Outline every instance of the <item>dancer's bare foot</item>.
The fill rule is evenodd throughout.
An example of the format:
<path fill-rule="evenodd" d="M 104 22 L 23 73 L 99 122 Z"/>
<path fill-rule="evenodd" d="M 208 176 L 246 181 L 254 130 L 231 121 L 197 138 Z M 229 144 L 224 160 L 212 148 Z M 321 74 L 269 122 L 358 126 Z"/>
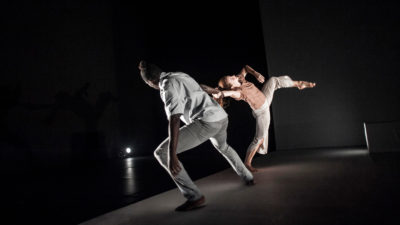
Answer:
<path fill-rule="evenodd" d="M 245 165 L 247 169 L 251 172 L 257 172 L 258 170 L 250 165 L 246 165 L 248 164 Z"/>
<path fill-rule="evenodd" d="M 302 90 L 306 88 L 312 88 L 316 86 L 316 83 L 304 81 L 297 81 L 296 86 L 299 90 Z"/>

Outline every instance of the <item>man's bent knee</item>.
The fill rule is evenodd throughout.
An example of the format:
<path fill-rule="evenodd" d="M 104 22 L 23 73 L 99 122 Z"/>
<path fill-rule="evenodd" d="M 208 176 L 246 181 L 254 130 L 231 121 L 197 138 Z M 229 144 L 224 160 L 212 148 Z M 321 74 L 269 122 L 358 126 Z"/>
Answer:
<path fill-rule="evenodd" d="M 221 145 L 215 145 L 215 149 L 216 148 L 221 152 L 227 152 L 230 146 L 226 143 L 225 143 Z"/>
<path fill-rule="evenodd" d="M 157 148 L 154 152 L 154 154 L 153 152 L 155 158 L 160 161 L 164 161 L 166 160 L 167 152 L 166 152 L 167 150 L 163 148 Z"/>

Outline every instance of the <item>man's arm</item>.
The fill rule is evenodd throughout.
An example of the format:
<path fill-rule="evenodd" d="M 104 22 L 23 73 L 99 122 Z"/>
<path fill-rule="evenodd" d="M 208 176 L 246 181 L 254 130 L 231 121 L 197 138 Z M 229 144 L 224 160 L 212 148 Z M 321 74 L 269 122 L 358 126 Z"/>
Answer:
<path fill-rule="evenodd" d="M 207 85 L 201 84 L 200 85 L 200 86 L 206 93 L 211 94 L 217 94 L 221 92 L 216 88 L 213 88 Z"/>
<path fill-rule="evenodd" d="M 176 150 L 178 142 L 180 123 L 180 118 L 181 114 L 175 114 L 170 116 L 169 121 L 169 165 L 168 165 L 171 172 L 174 176 L 178 174 L 180 172 L 181 168 L 179 164 L 179 161 L 176 152 Z"/>

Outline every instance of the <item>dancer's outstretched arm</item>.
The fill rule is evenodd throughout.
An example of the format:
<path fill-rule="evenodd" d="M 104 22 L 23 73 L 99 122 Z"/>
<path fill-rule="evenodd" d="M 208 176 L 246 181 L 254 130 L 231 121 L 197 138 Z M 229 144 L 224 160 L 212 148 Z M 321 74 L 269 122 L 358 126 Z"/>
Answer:
<path fill-rule="evenodd" d="M 260 83 L 263 83 L 265 80 L 264 76 L 260 74 L 260 73 L 256 71 L 251 67 L 249 65 L 245 65 L 242 69 L 238 75 L 239 76 L 243 76 L 244 78 L 247 74 L 248 73 L 252 74 Z"/>
<path fill-rule="evenodd" d="M 200 87 L 208 94 L 217 94 L 221 92 L 221 91 L 216 88 L 213 88 L 207 85 L 201 84 L 200 83 Z"/>
<path fill-rule="evenodd" d="M 213 94 L 213 97 L 217 98 L 224 97 L 231 97 L 237 100 L 240 100 L 241 96 L 241 93 L 238 91 L 227 90 L 223 91 L 219 92 L 221 93 Z"/>

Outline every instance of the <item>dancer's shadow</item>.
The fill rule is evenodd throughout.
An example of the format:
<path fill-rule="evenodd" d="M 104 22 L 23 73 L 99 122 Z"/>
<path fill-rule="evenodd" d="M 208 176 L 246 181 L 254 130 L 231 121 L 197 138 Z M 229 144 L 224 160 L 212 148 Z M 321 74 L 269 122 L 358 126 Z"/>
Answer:
<path fill-rule="evenodd" d="M 9 158 L 17 155 L 21 160 L 21 158 L 26 160 L 28 166 L 32 165 L 32 150 L 30 145 L 26 137 L 17 132 L 10 129 L 8 122 L 9 115 L 11 110 L 19 106 L 20 104 L 21 89 L 21 85 L 22 84 L 18 83 L 14 86 L 6 85 L 1 85 L 0 88 L 0 142 L 2 163 L 4 166 L 5 162 L 10 162 Z"/>
<path fill-rule="evenodd" d="M 80 165 L 91 165 L 104 160 L 107 158 L 105 139 L 105 134 L 98 129 L 100 120 L 109 104 L 117 101 L 117 98 L 110 93 L 112 92 L 103 92 L 98 95 L 97 101 L 93 104 L 88 100 L 90 83 L 86 82 L 83 86 L 76 90 L 73 94 L 63 91 L 58 92 L 55 96 L 55 101 L 50 108 L 50 112 L 44 120 L 44 123 L 48 125 L 54 123 L 60 111 L 69 111 L 74 113 L 84 124 L 85 130 L 80 132 L 73 133 L 70 138 L 71 156 L 74 163 Z"/>

